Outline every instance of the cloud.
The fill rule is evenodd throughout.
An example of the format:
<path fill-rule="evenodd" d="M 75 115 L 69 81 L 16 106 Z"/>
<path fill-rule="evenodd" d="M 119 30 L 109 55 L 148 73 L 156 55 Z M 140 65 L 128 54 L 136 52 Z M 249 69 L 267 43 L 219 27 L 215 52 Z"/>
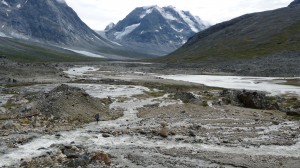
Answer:
<path fill-rule="evenodd" d="M 181 10 L 185 10 L 190 11 L 193 15 L 197 15 L 203 20 L 207 21 L 212 24 L 218 23 L 248 13 L 258 12 L 268 10 L 270 10 L 286 6 L 294 0 L 184 0 L 131 0 L 108 0 L 66 0 L 67 4 L 74 9 L 84 22 L 92 28 L 96 30 L 102 30 L 111 22 L 115 23 L 121 20 L 135 8 L 143 6 L 157 5 L 161 7 L 166 6 L 172 5 Z"/>

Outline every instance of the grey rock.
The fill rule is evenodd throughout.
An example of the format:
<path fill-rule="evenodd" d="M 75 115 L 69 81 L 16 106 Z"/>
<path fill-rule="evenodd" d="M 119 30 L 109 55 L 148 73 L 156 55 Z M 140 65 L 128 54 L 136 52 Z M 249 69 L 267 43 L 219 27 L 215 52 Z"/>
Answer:
<path fill-rule="evenodd" d="M 104 133 L 103 132 L 102 137 L 106 138 L 111 136 L 110 135 L 106 133 Z"/>
<path fill-rule="evenodd" d="M 12 121 L 13 120 L 9 120 L 7 121 L 3 124 L 2 124 L 1 128 L 4 129 L 13 129 L 18 127 L 19 126 Z"/>
<path fill-rule="evenodd" d="M 196 133 L 194 131 L 190 130 L 189 132 L 189 136 L 194 137 L 196 136 Z"/>
<path fill-rule="evenodd" d="M 166 122 L 161 122 L 160 126 L 161 125 L 163 127 L 167 127 L 168 125 L 168 123 Z"/>
<path fill-rule="evenodd" d="M 169 128 L 168 127 L 164 127 L 160 129 L 159 134 L 161 137 L 166 138 L 168 137 L 169 132 Z"/>
<path fill-rule="evenodd" d="M 271 106 L 271 103 L 267 98 L 264 92 L 249 91 L 243 90 L 244 91 L 238 90 L 228 90 L 226 89 L 221 92 L 221 96 L 225 97 L 221 100 L 226 104 L 230 104 L 244 107 L 248 108 L 261 109 L 269 109 L 273 106 Z"/>
<path fill-rule="evenodd" d="M 192 93 L 180 91 L 177 91 L 174 96 L 176 99 L 180 99 L 181 100 L 185 103 L 193 102 L 194 101 L 198 100 Z"/>
<path fill-rule="evenodd" d="M 7 110 L 3 107 L 0 107 L 0 113 L 6 113 Z M 1 105 L 1 100 L 0 103 Z"/>

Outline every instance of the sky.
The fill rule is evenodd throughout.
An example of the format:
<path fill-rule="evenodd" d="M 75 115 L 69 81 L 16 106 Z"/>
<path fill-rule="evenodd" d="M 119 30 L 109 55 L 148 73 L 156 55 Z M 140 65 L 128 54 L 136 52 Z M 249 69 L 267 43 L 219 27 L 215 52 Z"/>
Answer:
<path fill-rule="evenodd" d="M 242 15 L 248 13 L 258 12 L 262 11 L 275 9 L 285 7 L 294 0 L 65 0 L 70 7 L 72 7 L 82 20 L 90 27 L 95 30 L 103 30 L 110 22 L 116 23 L 126 17 L 131 11 L 137 7 L 157 5 L 161 7 L 168 6 L 173 6 L 181 10 L 190 11 L 194 15 L 199 16 L 203 20 L 213 25 Z"/>

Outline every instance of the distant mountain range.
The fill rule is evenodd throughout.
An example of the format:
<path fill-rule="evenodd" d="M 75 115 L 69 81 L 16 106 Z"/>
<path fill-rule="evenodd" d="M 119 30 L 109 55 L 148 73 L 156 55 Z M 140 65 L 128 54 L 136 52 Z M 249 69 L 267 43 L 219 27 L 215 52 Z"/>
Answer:
<path fill-rule="evenodd" d="M 76 53 L 84 53 L 91 52 L 95 55 L 98 55 L 102 57 L 120 59 L 127 56 L 134 57 L 142 54 L 133 52 L 104 38 L 88 27 L 66 3 L 64 0 L 0 0 L 0 36 L 5 38 L 20 39 L 29 41 L 29 43 L 34 42 L 46 44 L 63 48 L 70 48 L 74 51 L 79 51 Z M 5 52 L 5 54 L 9 54 L 9 52 Z"/>
<path fill-rule="evenodd" d="M 153 55 L 164 55 L 169 53 L 173 51 L 181 46 L 191 37 L 197 33 L 207 28 L 209 25 L 204 23 L 199 17 L 193 16 L 190 12 L 186 11 L 179 10 L 174 7 L 170 6 L 166 7 L 151 6 L 147 7 L 139 7 L 135 9 L 130 13 L 122 20 L 115 24 L 113 23 L 107 26 L 105 30 L 106 37 L 110 40 L 116 42 L 125 47 L 130 48 L 138 52 L 142 52 Z"/>
<path fill-rule="evenodd" d="M 159 59 L 159 61 L 170 62 L 203 62 L 208 61 L 212 63 L 240 59 L 252 59 L 271 56 L 274 55 L 280 56 L 284 59 L 287 54 L 294 54 L 295 59 L 297 57 L 300 62 L 300 4 L 300 0 L 295 0 L 287 7 L 269 11 L 244 15 L 226 22 L 215 25 L 197 34 L 188 40 L 182 47 L 165 57 Z"/>
<path fill-rule="evenodd" d="M 94 57 L 109 59 L 138 59 L 164 55 L 173 52 L 167 56 L 158 58 L 158 61 L 178 63 L 189 62 L 197 63 L 202 62 L 218 63 L 224 61 L 243 59 L 256 59 L 276 55 L 283 59 L 287 56 L 293 56 L 292 60 L 298 60 L 300 53 L 300 0 L 295 0 L 287 7 L 275 10 L 245 15 L 210 27 L 198 17 L 192 15 L 188 12 L 179 10 L 171 6 L 161 8 L 157 6 L 141 7 L 135 9 L 122 20 L 115 24 L 109 24 L 103 33 L 98 34 L 87 26 L 67 4 L 64 0 L 0 0 L 0 57 L 7 57 L 21 60 L 54 61 L 94 60 Z M 83 57 L 84 55 L 91 58 Z"/>
<path fill-rule="evenodd" d="M 108 26 L 104 33 L 100 34 L 89 28 L 66 3 L 64 0 L 0 0 L 0 55 L 17 57 L 20 53 L 23 61 L 26 55 L 37 55 L 32 48 L 42 48 L 39 50 L 52 51 L 49 53 L 58 53 L 65 52 L 61 55 L 81 55 L 109 59 L 138 59 L 167 54 L 181 46 L 191 36 L 207 27 L 198 17 L 194 17 L 188 12 L 178 10 L 173 7 L 167 7 L 161 8 L 156 6 L 137 8 L 132 12 L 123 20 L 116 24 L 112 24 Z M 45 60 L 57 60 L 59 54 L 55 54 L 55 59 L 48 54 L 44 54 L 50 57 L 42 58 Z M 15 46 L 21 46 L 22 53 Z"/>

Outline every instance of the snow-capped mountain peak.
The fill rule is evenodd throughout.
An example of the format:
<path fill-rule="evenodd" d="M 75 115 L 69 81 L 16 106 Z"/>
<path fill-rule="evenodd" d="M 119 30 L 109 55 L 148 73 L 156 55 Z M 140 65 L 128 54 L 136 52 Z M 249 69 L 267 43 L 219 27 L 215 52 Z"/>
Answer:
<path fill-rule="evenodd" d="M 159 55 L 165 54 L 176 49 L 180 46 L 187 41 L 188 38 L 202 30 L 208 27 L 199 17 L 193 15 L 189 12 L 180 10 L 173 6 L 161 7 L 155 5 L 153 6 L 139 7 L 135 9 L 130 13 L 122 20 L 117 23 L 114 27 L 109 29 L 106 34 L 109 39 L 124 45 L 132 43 L 139 44 L 144 43 L 150 44 L 156 50 L 162 50 L 164 52 L 158 51 Z"/>
<path fill-rule="evenodd" d="M 115 26 L 115 24 L 111 22 L 109 25 L 108 24 L 104 30 L 106 31 L 109 31 L 111 29 Z"/>
<path fill-rule="evenodd" d="M 59 3 L 66 3 L 65 0 L 55 0 Z"/>
<path fill-rule="evenodd" d="M 32 41 L 40 43 L 78 48 L 88 48 L 91 50 L 105 48 L 119 49 L 119 46 L 103 38 L 91 29 L 81 20 L 73 9 L 68 6 L 65 0 L 0 0 L 0 37 L 8 37 Z"/>
<path fill-rule="evenodd" d="M 5 0 L 1 0 L 1 3 L 8 7 L 10 7 L 10 6 Z"/>

